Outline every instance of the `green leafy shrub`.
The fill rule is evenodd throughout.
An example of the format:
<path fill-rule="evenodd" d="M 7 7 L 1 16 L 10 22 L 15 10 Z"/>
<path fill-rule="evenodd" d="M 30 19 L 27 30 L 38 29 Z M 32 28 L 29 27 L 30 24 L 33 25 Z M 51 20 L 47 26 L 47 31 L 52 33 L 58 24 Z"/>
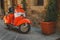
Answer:
<path fill-rule="evenodd" d="M 57 17 L 57 11 L 56 0 L 49 0 L 49 4 L 48 4 L 46 16 L 45 21 L 47 22 L 52 21 L 56 21 Z"/>

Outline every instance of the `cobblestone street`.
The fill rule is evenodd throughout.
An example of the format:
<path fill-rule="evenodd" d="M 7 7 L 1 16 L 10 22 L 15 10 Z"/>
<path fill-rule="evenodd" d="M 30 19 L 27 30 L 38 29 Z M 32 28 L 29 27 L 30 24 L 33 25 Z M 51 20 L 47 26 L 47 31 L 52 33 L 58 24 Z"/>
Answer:
<path fill-rule="evenodd" d="M 32 27 L 30 33 L 28 34 L 21 34 L 17 32 L 9 30 L 8 31 L 5 27 L 7 26 L 4 25 L 2 20 L 0 20 L 0 40 L 55 40 L 60 37 L 59 33 L 58 35 L 57 33 L 52 35 L 48 36 L 42 34 L 40 29 L 38 28 L 36 28 Z"/>

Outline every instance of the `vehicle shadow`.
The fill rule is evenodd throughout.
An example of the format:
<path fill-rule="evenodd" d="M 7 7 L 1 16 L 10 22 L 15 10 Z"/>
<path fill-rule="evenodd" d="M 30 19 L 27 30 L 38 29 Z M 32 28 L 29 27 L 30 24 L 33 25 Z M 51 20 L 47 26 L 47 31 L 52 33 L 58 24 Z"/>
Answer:
<path fill-rule="evenodd" d="M 4 28 L 7 30 L 12 31 L 18 33 L 20 33 L 17 28 L 10 28 L 12 29 Z"/>

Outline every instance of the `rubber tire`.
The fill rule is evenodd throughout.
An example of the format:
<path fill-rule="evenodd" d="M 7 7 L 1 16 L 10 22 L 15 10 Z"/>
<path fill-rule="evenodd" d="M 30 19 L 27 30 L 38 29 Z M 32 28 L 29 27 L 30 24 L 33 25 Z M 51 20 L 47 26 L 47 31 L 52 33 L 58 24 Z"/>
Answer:
<path fill-rule="evenodd" d="M 31 28 L 30 24 L 28 24 L 28 30 L 26 32 L 22 32 L 21 29 L 21 25 L 19 26 L 18 31 L 23 34 L 25 34 L 29 33 L 29 32 Z M 23 24 L 22 23 L 22 25 L 23 25 Z"/>

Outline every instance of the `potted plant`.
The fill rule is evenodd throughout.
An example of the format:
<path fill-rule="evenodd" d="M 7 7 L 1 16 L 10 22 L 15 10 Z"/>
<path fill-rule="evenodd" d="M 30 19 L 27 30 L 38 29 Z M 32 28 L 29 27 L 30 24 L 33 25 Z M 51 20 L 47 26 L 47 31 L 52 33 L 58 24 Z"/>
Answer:
<path fill-rule="evenodd" d="M 51 34 L 55 32 L 55 26 L 57 17 L 57 13 L 56 9 L 57 11 L 56 4 L 56 0 L 49 0 L 49 3 L 47 7 L 46 18 L 45 16 L 44 22 L 41 22 L 42 33 L 50 35 Z"/>

